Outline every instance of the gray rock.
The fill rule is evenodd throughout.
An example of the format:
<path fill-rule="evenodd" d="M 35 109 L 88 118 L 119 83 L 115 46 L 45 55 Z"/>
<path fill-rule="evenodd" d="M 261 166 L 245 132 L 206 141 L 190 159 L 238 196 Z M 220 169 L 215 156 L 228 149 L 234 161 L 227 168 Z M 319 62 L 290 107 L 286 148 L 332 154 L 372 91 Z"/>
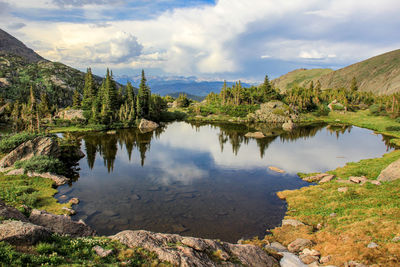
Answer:
<path fill-rule="evenodd" d="M 248 120 L 251 121 L 267 122 L 274 123 L 284 123 L 291 119 L 296 120 L 298 116 L 289 113 L 293 113 L 289 106 L 280 101 L 274 100 L 260 105 L 260 109 L 248 115 Z"/>
<path fill-rule="evenodd" d="M 241 262 L 241 264 L 249 266 L 278 266 L 277 260 L 258 247 L 252 245 L 232 244 L 214 240 L 179 236 L 174 234 L 168 234 L 154 233 L 142 230 L 134 231 L 127 230 L 110 237 L 114 240 L 117 240 L 129 247 L 142 247 L 157 254 L 159 259 L 163 261 L 167 261 L 174 265 L 179 266 L 235 266 L 239 265 L 228 261 L 233 258 Z M 213 253 L 219 258 L 220 262 L 215 262 L 212 258 Z M 184 246 L 178 245 L 183 244 Z"/>
<path fill-rule="evenodd" d="M 370 248 L 376 248 L 380 246 L 374 242 L 370 242 L 372 243 L 369 243 L 367 247 Z"/>
<path fill-rule="evenodd" d="M 38 242 L 50 237 L 51 234 L 49 230 L 41 226 L 35 225 L 31 223 L 27 222 L 17 221 L 3 221 L 0 225 L 0 241 L 5 241 L 11 244 L 16 245 L 32 245 Z"/>
<path fill-rule="evenodd" d="M 328 176 L 324 176 L 319 182 L 320 184 L 325 183 L 331 181 L 334 177 L 335 179 L 335 175 L 326 175 Z"/>
<path fill-rule="evenodd" d="M 314 263 L 314 262 L 318 262 L 319 258 L 320 257 L 309 255 L 300 255 L 299 257 L 302 262 L 308 265 Z"/>
<path fill-rule="evenodd" d="M 283 257 L 280 261 L 280 266 L 283 267 L 307 267 L 307 265 L 302 262 L 299 258 L 299 257 L 292 253 L 288 252 L 283 252 Z"/>
<path fill-rule="evenodd" d="M 12 219 L 13 220 L 18 220 L 24 222 L 28 222 L 28 220 L 20 211 L 13 207 L 6 205 L 1 199 L 0 202 L 0 218 L 4 220 Z"/>
<path fill-rule="evenodd" d="M 143 133 L 152 131 L 159 127 L 160 126 L 156 123 L 152 121 L 144 119 L 141 119 L 138 129 Z"/>
<path fill-rule="evenodd" d="M 400 179 L 400 159 L 397 160 L 389 165 L 383 170 L 381 172 L 377 180 L 382 182 L 383 181 L 391 181 L 395 180 Z"/>
<path fill-rule="evenodd" d="M 290 225 L 295 227 L 304 225 L 304 223 L 298 220 L 292 219 L 286 219 L 282 220 L 282 226 L 286 225 Z"/>
<path fill-rule="evenodd" d="M 302 255 L 306 255 L 315 256 L 319 257 L 321 254 L 320 252 L 314 249 L 310 249 L 306 248 L 301 252 Z"/>
<path fill-rule="evenodd" d="M 331 261 L 332 259 L 333 258 L 329 255 L 321 257 L 319 261 L 320 261 L 321 264 L 325 264 Z"/>
<path fill-rule="evenodd" d="M 296 253 L 297 253 L 304 250 L 307 246 L 308 247 L 312 246 L 312 242 L 310 240 L 301 238 L 298 238 L 292 242 L 288 245 L 288 248 L 289 252 Z"/>
<path fill-rule="evenodd" d="M 82 221 L 77 222 L 72 220 L 69 216 L 61 215 L 56 215 L 43 211 L 37 210 L 33 210 L 30 215 L 29 220 L 33 223 L 47 228 L 52 232 L 60 234 L 64 234 L 69 235 L 73 237 L 80 237 L 91 236 L 95 235 L 95 231 L 88 226 Z"/>
<path fill-rule="evenodd" d="M 70 208 L 64 207 L 60 208 L 68 213 L 68 215 L 75 215 L 76 213 L 76 211 Z"/>
<path fill-rule="evenodd" d="M 110 255 L 110 253 L 111 255 L 113 251 L 112 249 L 106 250 L 100 246 L 96 245 L 93 249 L 96 253 L 96 254 L 102 258 L 104 258 Z"/>
<path fill-rule="evenodd" d="M 35 139 L 25 142 L 16 148 L 7 155 L 0 160 L 0 167 L 4 168 L 13 166 L 17 161 L 30 159 L 35 156 L 43 155 L 57 158 L 59 155 L 59 148 L 57 142 L 53 139 L 49 137 L 36 137 Z"/>
<path fill-rule="evenodd" d="M 48 172 L 44 173 L 29 172 L 26 174 L 30 177 L 40 177 L 50 179 L 54 181 L 57 186 L 59 186 L 67 183 L 71 180 L 64 176 L 51 173 Z"/>
<path fill-rule="evenodd" d="M 368 179 L 364 176 L 356 177 L 358 176 L 350 176 L 349 179 L 352 183 L 360 184 L 364 184 L 367 180 Z"/>
<path fill-rule="evenodd" d="M 266 250 L 267 249 L 271 249 L 276 251 L 277 252 L 288 252 L 287 248 L 280 243 L 278 242 L 272 242 L 271 244 L 267 245 L 265 245 Z"/>
<path fill-rule="evenodd" d="M 377 185 L 381 185 L 381 182 L 376 180 L 371 180 L 373 181 L 368 181 L 372 184 Z"/>
<path fill-rule="evenodd" d="M 257 138 L 255 139 L 265 138 L 265 135 L 261 132 L 249 132 L 245 134 L 245 137 L 250 138 Z"/>
<path fill-rule="evenodd" d="M 323 178 L 327 176 L 331 176 L 330 175 L 325 173 L 321 173 L 316 175 L 303 178 L 304 181 L 311 182 L 318 182 Z"/>
<path fill-rule="evenodd" d="M 77 198 L 73 198 L 69 200 L 69 203 L 73 205 L 75 205 L 79 204 L 80 200 Z"/>

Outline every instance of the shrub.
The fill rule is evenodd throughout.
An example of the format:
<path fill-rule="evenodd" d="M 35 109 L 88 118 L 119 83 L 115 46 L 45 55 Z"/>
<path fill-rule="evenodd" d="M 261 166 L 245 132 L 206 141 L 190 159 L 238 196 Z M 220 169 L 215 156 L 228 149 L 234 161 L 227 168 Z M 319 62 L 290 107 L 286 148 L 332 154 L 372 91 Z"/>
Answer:
<path fill-rule="evenodd" d="M 51 157 L 45 156 L 35 156 L 28 160 L 20 161 L 16 162 L 15 165 L 16 168 L 20 168 L 24 169 L 25 173 L 30 171 L 39 173 L 50 172 L 59 174 L 63 174 L 64 172 L 64 166 L 60 160 Z"/>
<path fill-rule="evenodd" d="M 386 126 L 386 131 L 400 131 L 400 126 L 388 126 L 387 128 Z"/>
<path fill-rule="evenodd" d="M 377 104 L 376 104 L 369 106 L 370 113 L 373 115 L 381 115 L 385 113 L 385 106 Z"/>
<path fill-rule="evenodd" d="M 43 134 L 24 132 L 14 134 L 10 135 L 5 135 L 0 141 L 0 153 L 8 153 L 10 152 L 21 144 L 25 142 L 33 139 Z"/>
<path fill-rule="evenodd" d="M 321 116 L 325 116 L 329 115 L 330 109 L 325 105 L 320 105 L 318 108 L 313 114 L 318 117 Z"/>

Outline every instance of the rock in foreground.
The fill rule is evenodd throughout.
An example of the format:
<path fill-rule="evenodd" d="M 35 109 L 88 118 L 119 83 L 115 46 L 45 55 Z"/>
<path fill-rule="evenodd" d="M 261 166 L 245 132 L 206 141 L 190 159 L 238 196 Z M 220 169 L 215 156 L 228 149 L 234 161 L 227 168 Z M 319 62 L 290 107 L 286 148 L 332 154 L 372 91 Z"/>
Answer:
<path fill-rule="evenodd" d="M 189 237 L 184 237 L 173 234 L 168 234 L 154 233 L 142 230 L 134 231 L 127 230 L 110 237 L 130 247 L 142 247 L 157 254 L 160 260 L 167 261 L 177 266 L 243 266 L 279 266 L 278 261 L 260 248 L 252 245 L 231 244 L 214 240 Z"/>
<path fill-rule="evenodd" d="M 0 225 L 0 241 L 5 241 L 11 244 L 16 245 L 32 245 L 38 242 L 50 237 L 51 234 L 50 231 L 43 227 L 32 224 L 27 222 L 17 221 L 3 221 Z"/>
<path fill-rule="evenodd" d="M 400 159 L 397 160 L 389 165 L 383 170 L 382 171 L 378 177 L 378 181 L 391 181 L 395 180 L 400 179 Z"/>
<path fill-rule="evenodd" d="M 95 235 L 95 231 L 81 221 L 77 222 L 72 220 L 69 216 L 60 215 L 56 215 L 43 211 L 37 210 L 33 210 L 29 218 L 32 223 L 45 227 L 51 231 L 60 234 L 64 234 L 69 235 L 73 237 L 82 237 L 91 236 Z"/>
<path fill-rule="evenodd" d="M 144 119 L 141 119 L 139 126 L 140 127 L 138 127 L 141 132 L 143 132 L 143 133 L 152 131 L 159 127 L 159 124 L 156 123 L 152 121 Z"/>

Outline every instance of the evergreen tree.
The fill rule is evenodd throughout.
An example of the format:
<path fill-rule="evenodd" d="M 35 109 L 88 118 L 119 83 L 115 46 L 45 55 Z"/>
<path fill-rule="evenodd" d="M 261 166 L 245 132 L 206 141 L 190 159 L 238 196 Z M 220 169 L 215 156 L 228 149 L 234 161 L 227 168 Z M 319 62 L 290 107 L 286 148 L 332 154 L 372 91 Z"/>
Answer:
<path fill-rule="evenodd" d="M 356 78 L 354 77 L 353 76 L 351 83 L 350 89 L 353 93 L 354 92 L 358 91 L 358 87 Z"/>
<path fill-rule="evenodd" d="M 101 102 L 102 106 L 101 107 L 101 112 L 100 114 L 104 124 L 105 123 L 108 124 L 113 122 L 118 110 L 119 110 L 117 98 L 116 84 L 111 75 L 109 69 L 107 69 L 106 77 L 103 83 L 102 88 Z"/>
<path fill-rule="evenodd" d="M 26 111 L 28 115 L 29 127 L 29 131 L 35 131 L 35 128 L 37 124 L 37 113 L 37 105 L 35 96 L 34 91 L 32 85 L 30 88 L 30 95 L 27 108 L 28 108 Z"/>
<path fill-rule="evenodd" d="M 79 92 L 77 89 L 74 91 L 73 98 L 73 107 L 77 109 L 80 108 L 81 104 L 81 102 L 80 97 L 81 97 Z"/>
<path fill-rule="evenodd" d="M 48 97 L 46 93 L 41 93 L 40 99 L 40 103 L 38 108 L 39 110 L 39 114 L 41 118 L 48 116 L 50 113 Z"/>
<path fill-rule="evenodd" d="M 137 117 L 140 118 L 147 118 L 149 114 L 150 108 L 150 99 L 151 93 L 150 89 L 146 84 L 146 80 L 144 70 L 142 70 L 142 76 L 137 97 L 136 105 L 136 109 Z"/>
<path fill-rule="evenodd" d="M 92 68 L 88 68 L 85 77 L 85 83 L 83 91 L 82 108 L 85 110 L 90 110 L 91 107 L 95 97 L 96 97 L 97 92 L 96 87 L 91 69 Z"/>

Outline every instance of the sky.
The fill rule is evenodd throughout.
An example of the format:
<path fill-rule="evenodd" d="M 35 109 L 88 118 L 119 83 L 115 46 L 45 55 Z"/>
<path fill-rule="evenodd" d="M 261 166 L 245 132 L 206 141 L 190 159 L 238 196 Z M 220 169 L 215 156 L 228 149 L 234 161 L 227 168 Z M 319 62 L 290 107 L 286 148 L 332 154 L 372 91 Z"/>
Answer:
<path fill-rule="evenodd" d="M 395 0 L 213 0 L 39 0 L 0 0 L 0 27 L 49 60 L 61 62 L 81 70 L 91 67 L 96 74 L 103 74 L 108 66 L 117 75 L 136 76 L 143 68 L 149 75 L 174 76 L 194 76 L 206 80 L 240 80 L 250 82 L 262 81 L 266 73 L 272 79 L 298 68 L 340 68 L 376 55 L 400 48 L 400 1 Z"/>

